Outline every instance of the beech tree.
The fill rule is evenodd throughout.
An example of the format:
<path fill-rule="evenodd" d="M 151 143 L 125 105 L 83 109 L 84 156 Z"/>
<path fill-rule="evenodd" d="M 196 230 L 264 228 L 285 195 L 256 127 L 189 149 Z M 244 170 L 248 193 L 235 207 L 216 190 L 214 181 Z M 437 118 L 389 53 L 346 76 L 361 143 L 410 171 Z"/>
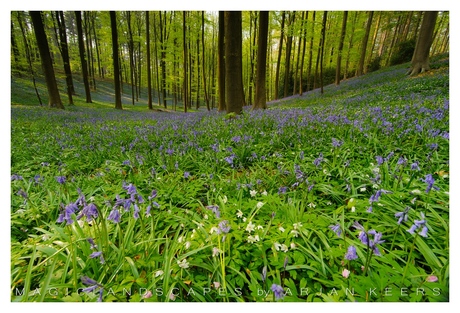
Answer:
<path fill-rule="evenodd" d="M 256 77 L 255 96 L 254 103 L 252 109 L 267 109 L 266 100 L 266 67 L 267 45 L 269 15 L 269 11 L 259 11 L 259 33 L 257 45 L 258 47 L 257 54 Z"/>
<path fill-rule="evenodd" d="M 417 40 L 415 50 L 412 59 L 411 63 L 411 67 L 408 73 L 410 76 L 414 76 L 420 73 L 422 73 L 430 69 L 429 62 L 429 58 L 431 45 L 433 41 L 433 34 L 436 24 L 438 13 L 437 11 L 425 11 L 423 18 L 422 23 Z"/>
<path fill-rule="evenodd" d="M 49 99 L 48 103 L 50 107 L 55 108 L 64 109 L 60 96 L 59 91 L 56 80 L 55 75 L 53 64 L 50 53 L 48 42 L 43 23 L 42 19 L 42 15 L 41 11 L 30 11 L 29 13 L 31 17 L 41 61 L 42 67 L 44 73 Z"/>
<path fill-rule="evenodd" d="M 227 113 L 235 113 L 240 114 L 244 105 L 244 95 L 242 75 L 242 20 L 241 11 L 225 11 L 224 17 L 225 25 L 225 88 Z"/>
<path fill-rule="evenodd" d="M 115 109 L 122 109 L 121 96 L 121 91 L 119 67 L 119 63 L 118 40 L 117 26 L 116 17 L 116 11 L 110 11 L 111 30 L 112 38 L 112 52 L 114 72 L 114 78 L 115 100 Z"/>
<path fill-rule="evenodd" d="M 78 38 L 78 42 L 80 57 L 82 72 L 86 98 L 86 103 L 92 103 L 90 88 L 89 83 L 89 78 L 88 71 L 87 62 L 85 54 L 85 49 L 84 45 L 83 32 L 82 24 L 81 11 L 75 11 L 76 22 L 77 26 Z"/>

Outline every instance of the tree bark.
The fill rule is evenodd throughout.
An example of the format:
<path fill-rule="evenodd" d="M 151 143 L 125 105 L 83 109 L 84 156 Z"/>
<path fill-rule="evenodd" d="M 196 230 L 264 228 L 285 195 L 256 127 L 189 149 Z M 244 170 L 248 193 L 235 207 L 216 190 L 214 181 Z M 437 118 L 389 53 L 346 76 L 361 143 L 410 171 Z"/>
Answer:
<path fill-rule="evenodd" d="M 206 76 L 205 57 L 205 26 L 204 11 L 201 12 L 202 27 L 201 31 L 202 39 L 201 41 L 202 45 L 202 65 L 203 75 L 202 73 L 203 80 L 204 98 L 206 105 L 208 111 L 210 111 L 209 98 L 208 99 L 206 80 Z"/>
<path fill-rule="evenodd" d="M 110 11 L 111 29 L 112 40 L 113 62 L 114 72 L 115 106 L 116 109 L 122 109 L 121 97 L 120 74 L 118 43 L 117 25 L 116 18 L 116 11 Z"/>
<path fill-rule="evenodd" d="M 58 87 L 56 81 L 55 74 L 50 53 L 47 39 L 41 15 L 41 11 L 29 11 L 30 15 L 32 19 L 33 26 L 35 31 L 35 35 L 39 51 L 41 62 L 45 77 L 49 98 L 49 107 L 55 108 L 64 109 L 60 96 Z"/>
<path fill-rule="evenodd" d="M 188 90 L 187 69 L 187 60 L 188 54 L 187 50 L 186 29 L 186 11 L 183 11 L 183 26 L 182 30 L 183 38 L 183 98 L 184 112 L 187 112 L 188 100 Z"/>
<path fill-rule="evenodd" d="M 307 31 L 308 15 L 308 11 L 306 11 L 305 14 L 305 18 L 302 22 L 303 32 L 303 41 L 302 54 L 300 68 L 299 87 L 299 95 L 302 96 L 303 92 L 303 73 L 305 54 L 307 38 Z"/>
<path fill-rule="evenodd" d="M 320 60 L 320 81 L 321 93 L 322 95 L 324 91 L 323 88 L 324 83 L 323 80 L 323 58 L 325 42 L 326 25 L 327 19 L 327 11 L 325 11 L 323 15 L 323 22 L 321 34 L 321 40 L 320 47 L 321 51 Z"/>
<path fill-rule="evenodd" d="M 225 46 L 225 77 L 227 113 L 233 113 L 240 114 L 244 105 L 244 95 L 242 77 L 242 15 L 241 11 L 225 11 L 225 37 L 226 41 Z"/>
<path fill-rule="evenodd" d="M 81 63 L 83 80 L 84 84 L 86 99 L 86 103 L 92 103 L 90 90 L 88 76 L 88 69 L 85 55 L 85 51 L 82 26 L 81 11 L 75 11 L 76 23 L 77 24 L 78 42 L 80 58 Z"/>
<path fill-rule="evenodd" d="M 433 34 L 436 23 L 438 12 L 436 11 L 426 11 L 424 14 L 420 30 L 415 49 L 414 53 L 412 58 L 411 67 L 408 73 L 410 76 L 414 76 L 429 70 L 430 69 L 429 62 L 429 58 L 430 50 L 433 39 Z"/>
<path fill-rule="evenodd" d="M 218 111 L 222 111 L 226 110 L 225 83 L 225 24 L 224 19 L 225 21 L 224 15 L 225 15 L 223 11 L 219 11 L 219 18 L 218 22 L 219 26 L 218 37 L 218 86 L 219 94 Z"/>
<path fill-rule="evenodd" d="M 282 13 L 281 30 L 279 45 L 278 52 L 278 58 L 276 70 L 275 79 L 275 91 L 274 89 L 275 94 L 274 96 L 275 100 L 279 98 L 279 74 L 281 63 L 282 48 L 283 44 L 284 32 L 285 16 L 285 12 L 283 11 Z"/>
<path fill-rule="evenodd" d="M 73 99 L 72 95 L 75 94 L 73 83 L 72 75 L 70 65 L 70 60 L 68 50 L 66 31 L 66 29 L 63 11 L 55 11 L 56 20 L 58 25 L 58 29 L 60 41 L 60 49 L 64 65 L 64 69 L 66 77 L 67 95 L 68 93 L 69 104 L 73 105 Z"/>
<path fill-rule="evenodd" d="M 364 36 L 361 48 L 361 53 L 357 71 L 357 76 L 361 76 L 365 71 L 365 59 L 368 41 L 373 17 L 373 11 L 370 11 L 369 14 L 367 21 L 366 27 L 366 31 Z"/>
<path fill-rule="evenodd" d="M 255 96 L 254 103 L 252 109 L 267 109 L 266 100 L 266 68 L 267 46 L 269 15 L 269 11 L 259 11 L 259 30 L 257 46 L 257 53 L 256 76 Z"/>
<path fill-rule="evenodd" d="M 149 11 L 145 11 L 146 23 L 146 45 L 147 71 L 147 75 L 148 103 L 148 107 L 151 111 L 153 109 L 152 100 L 152 88 L 151 69 L 150 48 L 150 26 L 149 15 Z"/>
<path fill-rule="evenodd" d="M 346 30 L 347 19 L 348 15 L 348 11 L 344 11 L 342 26 L 339 44 L 338 49 L 337 61 L 336 70 L 335 84 L 338 85 L 340 84 L 341 76 L 341 64 L 343 45 L 344 45 L 344 41 Z"/>
<path fill-rule="evenodd" d="M 286 50 L 285 64 L 284 75 L 284 91 L 283 96 L 286 97 L 290 94 L 289 93 L 290 70 L 290 64 L 292 45 L 293 36 L 292 35 L 292 29 L 291 29 L 295 19 L 295 11 L 291 13 L 290 12 L 289 18 L 287 35 Z"/>

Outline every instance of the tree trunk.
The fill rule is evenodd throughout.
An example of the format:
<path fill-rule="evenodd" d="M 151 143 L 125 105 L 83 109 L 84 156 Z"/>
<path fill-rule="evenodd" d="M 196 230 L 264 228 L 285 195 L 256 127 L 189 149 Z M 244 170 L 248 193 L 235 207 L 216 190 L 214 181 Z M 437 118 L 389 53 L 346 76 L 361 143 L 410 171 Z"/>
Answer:
<path fill-rule="evenodd" d="M 282 48 L 283 44 L 284 32 L 285 14 L 284 10 L 282 13 L 281 30 L 279 45 L 278 50 L 278 58 L 276 70 L 275 79 L 275 91 L 274 89 L 275 94 L 274 96 L 275 100 L 279 98 L 279 74 L 281 63 Z"/>
<path fill-rule="evenodd" d="M 338 51 L 337 60 L 336 71 L 335 84 L 338 85 L 340 84 L 341 76 L 341 65 L 342 53 L 344 42 L 344 41 L 346 30 L 347 19 L 348 15 L 348 11 L 344 11 L 342 26 L 339 44 Z"/>
<path fill-rule="evenodd" d="M 284 76 L 284 92 L 283 96 L 286 97 L 289 95 L 289 83 L 291 74 L 290 71 L 290 61 L 291 57 L 292 41 L 293 38 L 292 33 L 292 28 L 295 18 L 295 11 L 291 13 L 290 12 L 289 18 L 287 34 L 286 51 L 285 63 Z"/>
<path fill-rule="evenodd" d="M 433 39 L 433 34 L 436 23 L 438 12 L 436 11 L 426 11 L 424 14 L 420 30 L 415 49 L 412 59 L 411 63 L 411 67 L 408 73 L 410 76 L 414 76 L 429 70 L 429 60 L 430 50 Z"/>
<path fill-rule="evenodd" d="M 257 53 L 256 76 L 255 97 L 252 109 L 267 109 L 266 100 L 266 68 L 267 46 L 269 15 L 269 11 L 259 11 L 259 30 L 257 46 Z"/>
<path fill-rule="evenodd" d="M 147 72 L 147 79 L 148 99 L 148 107 L 151 111 L 153 109 L 152 98 L 152 88 L 151 69 L 150 48 L 150 26 L 149 15 L 149 11 L 145 11 L 146 21 L 146 44 Z"/>
<path fill-rule="evenodd" d="M 41 61 L 42 66 L 45 77 L 49 98 L 49 107 L 55 108 L 64 109 L 64 107 L 61 101 L 59 90 L 57 85 L 53 66 L 48 43 L 41 15 L 41 11 L 29 11 L 30 15 L 32 19 L 33 26 L 35 31 L 35 35 L 40 55 Z"/>
<path fill-rule="evenodd" d="M 166 34 L 165 36 L 166 31 L 165 27 L 166 23 L 166 13 L 165 11 L 164 21 L 165 25 L 163 25 L 162 14 L 160 10 L 159 14 L 160 26 L 160 38 L 161 60 L 161 75 L 162 73 L 161 80 L 161 88 L 162 92 L 163 104 L 164 108 L 167 108 L 166 89 L 166 51 L 165 40 Z"/>
<path fill-rule="evenodd" d="M 208 111 L 210 111 L 209 99 L 208 98 L 206 80 L 206 76 L 205 57 L 205 39 L 204 41 L 205 35 L 205 26 L 204 11 L 202 11 L 201 14 L 202 27 L 201 31 L 202 39 L 201 41 L 202 45 L 202 64 L 203 74 L 202 72 L 203 82 L 204 98 L 206 105 Z"/>
<path fill-rule="evenodd" d="M 26 32 L 23 25 L 23 12 L 21 11 L 17 11 L 17 16 L 19 27 L 20 27 L 25 49 L 26 57 L 28 64 L 30 72 L 32 75 L 32 79 L 34 87 L 35 92 L 41 107 L 43 104 L 36 84 L 35 73 L 34 68 L 33 70 L 32 60 L 29 43 L 27 39 Z"/>
<path fill-rule="evenodd" d="M 134 45 L 132 32 L 131 25 L 131 12 L 127 10 L 126 15 L 127 21 L 126 21 L 128 29 L 128 48 L 130 67 L 130 73 L 131 91 L 132 105 L 135 105 L 135 92 L 134 87 L 135 89 L 134 76 Z"/>
<path fill-rule="evenodd" d="M 314 32 L 314 27 L 315 23 L 316 11 L 313 11 L 311 34 L 310 42 L 309 57 L 309 62 L 307 70 L 307 91 L 312 89 L 311 77 L 311 73 L 313 57 L 313 52 Z"/>
<path fill-rule="evenodd" d="M 72 95 L 75 94 L 73 83 L 72 75 L 70 65 L 70 60 L 68 50 L 66 31 L 66 29 L 63 11 L 55 11 L 56 20 L 58 25 L 58 29 L 60 40 L 60 49 L 64 65 L 64 69 L 66 77 L 67 95 L 68 93 L 69 104 L 72 105 L 74 104 Z"/>
<path fill-rule="evenodd" d="M 308 15 L 308 11 L 305 12 L 305 17 L 302 22 L 303 40 L 302 54 L 300 68 L 299 87 L 299 95 L 302 96 L 303 92 L 303 72 L 305 55 L 307 36 L 307 31 Z"/>
<path fill-rule="evenodd" d="M 323 15 L 323 23 L 321 33 L 321 40 L 320 47 L 321 51 L 320 60 L 320 80 L 321 94 L 323 94 L 323 84 L 324 86 L 323 79 L 323 58 L 325 42 L 326 25 L 327 19 L 327 11 L 325 11 Z"/>
<path fill-rule="evenodd" d="M 115 109 L 122 109 L 121 97 L 120 74 L 118 43 L 117 25 L 116 18 L 116 11 L 110 11 L 111 30 L 112 38 L 112 48 L 113 54 L 112 52 L 114 72 L 115 105 Z"/>
<path fill-rule="evenodd" d="M 183 38 L 183 98 L 184 112 L 187 112 L 188 100 L 188 90 L 187 69 L 187 56 L 188 58 L 187 51 L 186 28 L 186 11 L 183 11 L 183 26 L 182 30 Z"/>
<path fill-rule="evenodd" d="M 86 103 L 92 103 L 90 90 L 88 76 L 88 69 L 86 60 L 85 55 L 85 50 L 83 38 L 83 31 L 82 26 L 81 11 L 75 11 L 76 22 L 77 26 L 78 40 L 80 59 L 81 63 L 82 73 L 86 97 Z"/>
<path fill-rule="evenodd" d="M 219 94 L 218 111 L 222 111 L 226 110 L 225 83 L 225 30 L 224 15 L 225 15 L 223 11 L 219 11 L 219 18 L 218 22 L 219 26 L 218 37 L 218 86 Z"/>
<path fill-rule="evenodd" d="M 373 17 L 373 11 L 370 11 L 369 14 L 367 21 L 365 34 L 363 38 L 361 49 L 361 53 L 357 71 L 357 76 L 361 76 L 365 71 L 365 59 L 368 41 Z"/>
<path fill-rule="evenodd" d="M 241 11 L 225 11 L 225 37 L 226 41 L 225 46 L 225 58 L 226 62 L 225 71 L 225 77 L 227 113 L 233 113 L 240 114 L 244 105 L 244 95 L 242 77 L 242 15 Z"/>

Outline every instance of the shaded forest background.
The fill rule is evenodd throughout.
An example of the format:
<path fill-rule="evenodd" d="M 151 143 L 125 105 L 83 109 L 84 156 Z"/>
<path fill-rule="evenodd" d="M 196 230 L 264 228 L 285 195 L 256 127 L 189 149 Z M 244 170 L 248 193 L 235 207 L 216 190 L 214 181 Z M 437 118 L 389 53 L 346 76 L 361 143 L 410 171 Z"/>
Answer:
<path fill-rule="evenodd" d="M 218 47 L 224 38 L 220 22 L 223 12 L 183 11 L 115 11 L 116 24 L 111 19 L 109 11 L 45 11 L 41 13 L 54 71 L 63 74 L 67 71 L 84 78 L 87 103 L 91 101 L 91 91 L 98 90 L 98 80 L 113 80 L 115 75 L 119 76 L 123 95 L 130 97 L 130 104 L 135 105 L 144 95 L 145 87 L 149 87 L 150 101 L 168 109 L 205 107 L 223 109 L 219 104 L 219 58 L 224 52 Z M 269 11 L 265 85 L 266 101 L 298 94 L 349 78 L 377 70 L 383 67 L 411 61 L 420 29 L 424 12 L 408 11 Z M 11 68 L 13 76 L 35 78 L 44 75 L 30 12 L 11 11 Z M 243 11 L 241 15 L 242 73 L 244 103 L 251 106 L 254 102 L 258 45 L 260 12 Z M 449 12 L 439 12 L 436 21 L 430 55 L 449 52 Z M 73 82 L 67 75 L 68 93 L 63 86 L 59 86 L 62 95 L 69 95 L 65 102 L 72 104 Z M 117 32 L 118 74 L 114 70 L 113 34 L 114 24 Z M 43 102 L 37 91 L 38 102 Z"/>

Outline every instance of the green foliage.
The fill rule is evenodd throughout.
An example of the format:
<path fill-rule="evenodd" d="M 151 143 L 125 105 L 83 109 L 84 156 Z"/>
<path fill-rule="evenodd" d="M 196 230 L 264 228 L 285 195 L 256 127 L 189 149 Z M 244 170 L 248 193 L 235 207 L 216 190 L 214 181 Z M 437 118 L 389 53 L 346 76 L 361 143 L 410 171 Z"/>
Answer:
<path fill-rule="evenodd" d="M 277 108 L 271 105 L 269 110 L 249 112 L 230 118 L 216 112 L 177 113 L 149 112 L 142 107 L 118 112 L 102 101 L 86 106 L 77 105 L 63 112 L 35 106 L 12 106 L 11 114 L 11 302 L 92 302 L 100 300 L 108 302 L 266 302 L 277 301 L 440 302 L 449 301 L 449 128 L 448 71 L 441 66 L 437 72 L 417 78 L 405 78 L 403 65 L 344 82 L 339 86 L 328 86 L 323 97 L 311 91 L 302 98 L 286 100 Z M 382 235 L 377 254 L 362 241 L 362 230 L 355 228 L 359 222 L 371 240 L 376 232 Z M 418 229 L 413 235 L 406 230 L 425 219 L 427 238 Z M 277 298 L 271 289 L 273 284 L 283 287 L 284 297 Z M 345 259 L 349 246 L 356 247 L 356 259 Z M 407 219 L 398 224 L 396 214 L 407 209 Z M 434 184 L 429 188 L 427 175 L 431 175 Z M 337 225 L 341 231 L 339 235 L 330 227 Z M 120 215 L 120 221 L 113 221 L 116 212 Z"/>
<path fill-rule="evenodd" d="M 416 45 L 415 39 L 411 39 L 399 43 L 396 47 L 395 52 L 392 56 L 390 61 L 390 65 L 396 65 L 405 63 L 411 61 L 415 48 L 415 43 Z"/>

